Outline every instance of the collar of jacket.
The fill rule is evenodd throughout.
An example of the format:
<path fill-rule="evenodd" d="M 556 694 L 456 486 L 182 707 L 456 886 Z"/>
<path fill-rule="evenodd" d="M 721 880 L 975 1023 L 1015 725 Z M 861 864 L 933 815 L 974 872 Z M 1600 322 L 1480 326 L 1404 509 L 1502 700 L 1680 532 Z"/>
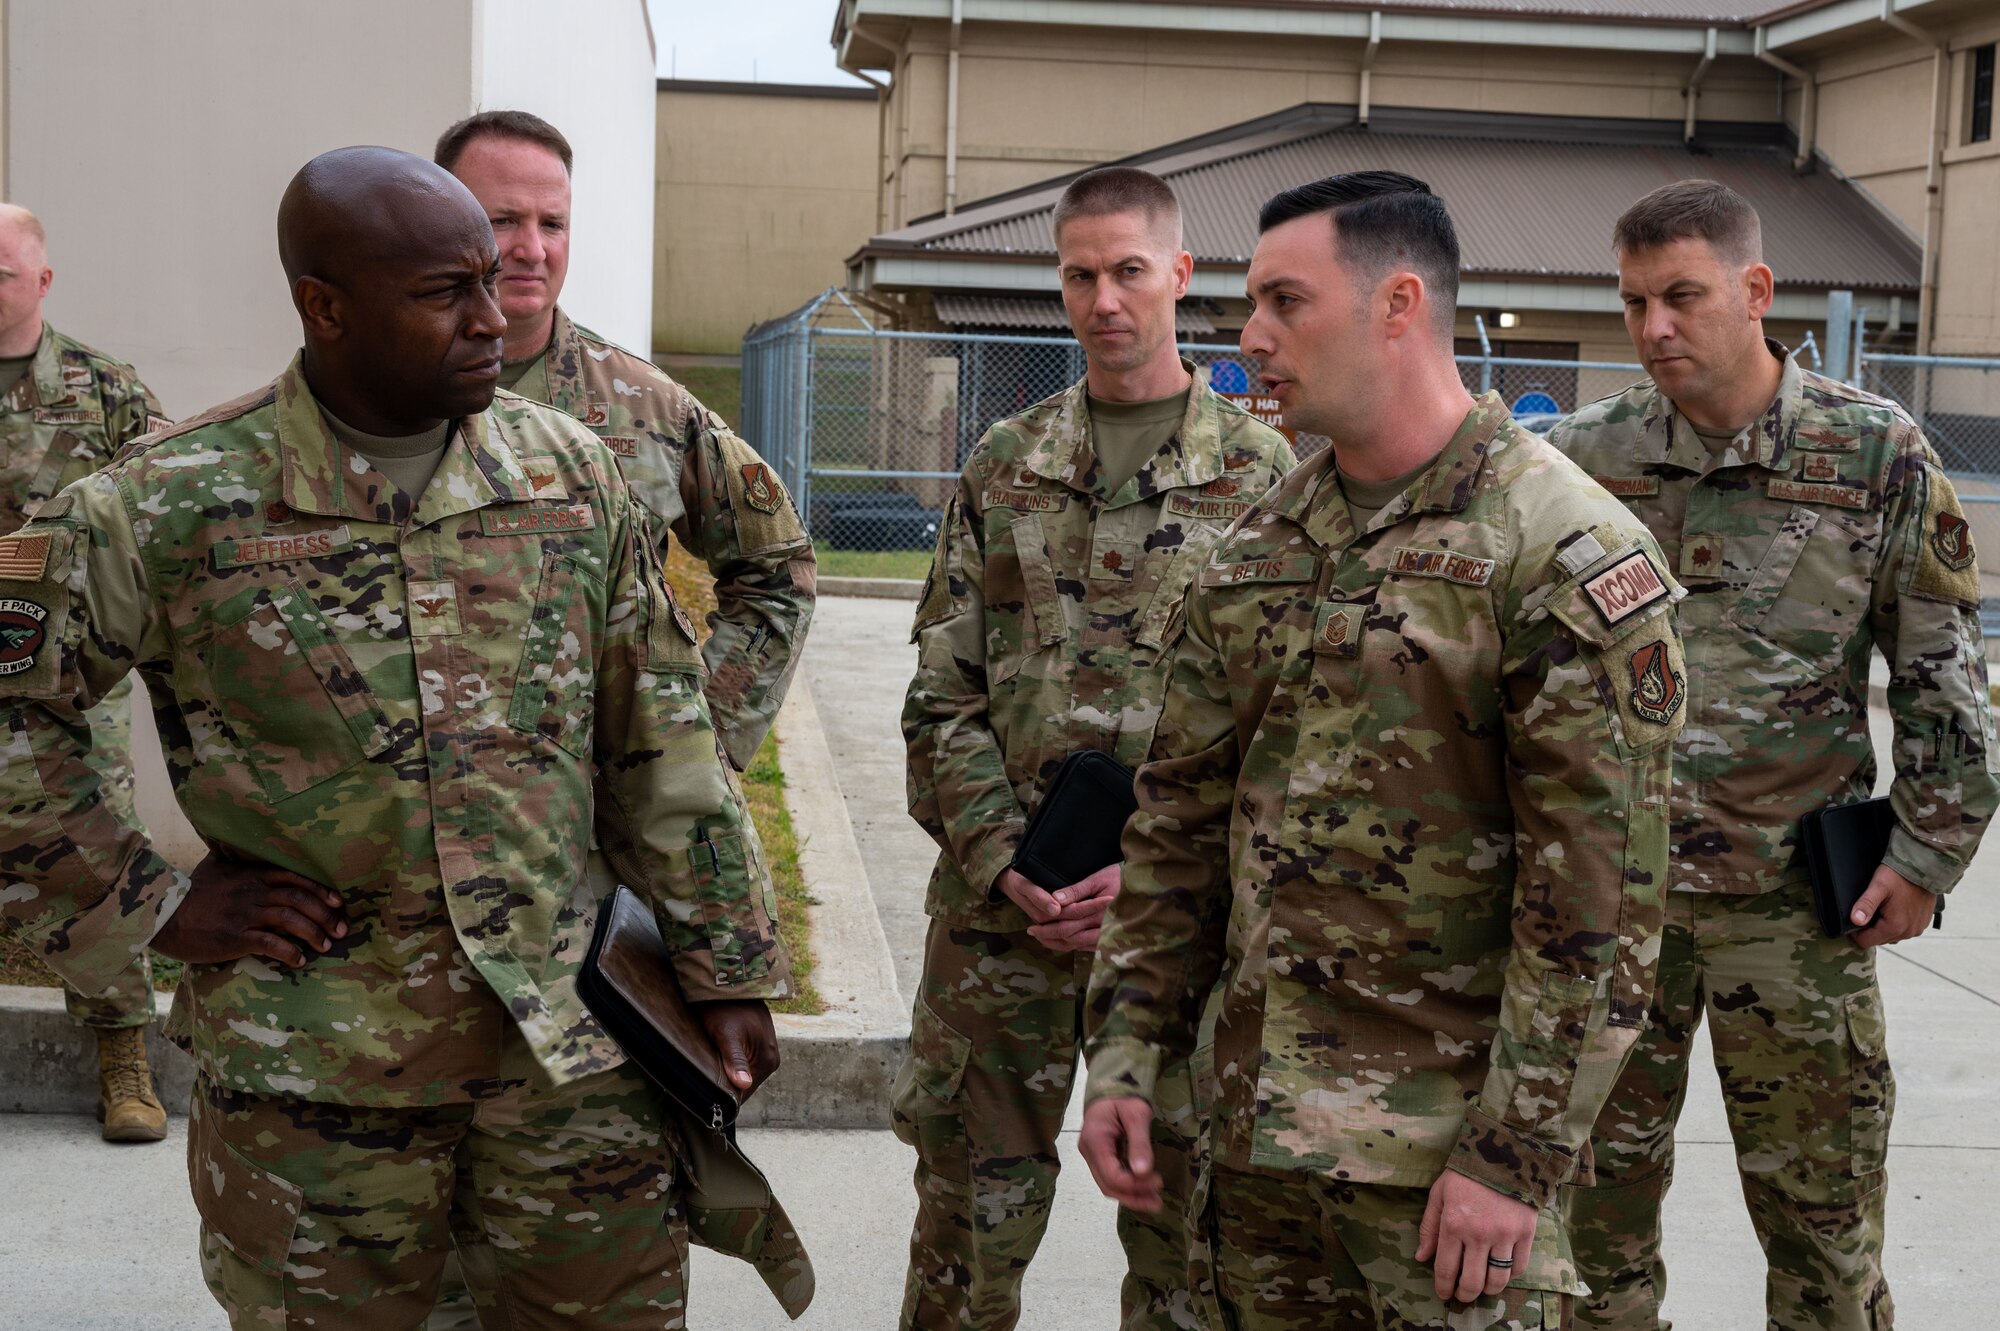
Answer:
<path fill-rule="evenodd" d="M 69 405 L 65 400 L 77 398 L 77 392 L 63 383 L 60 338 L 52 326 L 45 320 L 29 373 L 23 376 L 23 384 L 32 384 L 33 398 L 27 406 L 50 408 Z"/>
<path fill-rule="evenodd" d="M 301 352 L 274 384 L 277 442 L 283 466 L 283 496 L 292 511 L 394 524 L 390 492 L 368 493 L 369 483 L 385 479 L 364 461 L 357 471 L 354 457 L 331 432 L 304 376 Z M 419 526 L 499 502 L 532 500 L 533 486 L 512 449 L 500 437 L 490 410 L 460 419 L 444 457 L 410 521 Z"/>
<path fill-rule="evenodd" d="M 1771 404 L 1750 428 L 1755 453 L 1744 457 L 1733 445 L 1725 465 L 1756 465 L 1771 471 L 1789 471 L 1793 438 L 1803 403 L 1803 371 L 1796 357 L 1782 343 L 1766 337 L 1765 347 L 1783 363 L 1779 391 Z M 1640 464 L 1673 466 L 1691 472 L 1701 472 L 1709 468 L 1708 448 L 1666 394 L 1653 387 L 1653 400 L 1642 422 L 1640 439 L 1633 453 Z"/>
<path fill-rule="evenodd" d="M 1497 390 L 1480 395 L 1431 465 L 1396 498 L 1379 512 L 1368 530 L 1377 530 L 1412 517 L 1460 512 L 1471 502 L 1496 437 L 1512 416 Z M 1302 526 L 1312 538 L 1329 550 L 1342 550 L 1358 536 L 1335 475 L 1334 448 L 1322 453 L 1318 471 L 1311 481 L 1286 497 L 1272 510 Z"/>
<path fill-rule="evenodd" d="M 1106 507 L 1115 508 L 1176 488 L 1201 485 L 1219 478 L 1225 473 L 1218 397 L 1186 358 L 1180 362 L 1192 378 L 1187 411 L 1172 440 L 1144 464 L 1135 476 L 1110 496 L 1100 496 Z M 1019 465 L 1082 494 L 1094 494 L 1082 481 L 1095 454 L 1091 447 L 1086 377 L 1067 389 L 1059 400 L 1054 417 Z"/>
<path fill-rule="evenodd" d="M 582 376 L 583 352 L 577 327 L 559 306 L 555 309 L 550 342 L 543 354 L 544 373 L 549 392 L 549 404 L 580 420 L 585 418 L 588 397 Z"/>

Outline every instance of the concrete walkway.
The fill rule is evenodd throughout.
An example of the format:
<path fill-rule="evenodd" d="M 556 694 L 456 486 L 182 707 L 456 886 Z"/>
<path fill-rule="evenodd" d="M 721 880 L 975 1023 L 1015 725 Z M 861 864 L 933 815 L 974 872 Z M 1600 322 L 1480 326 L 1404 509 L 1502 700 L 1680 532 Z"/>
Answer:
<path fill-rule="evenodd" d="M 1990 850 L 1951 904 L 1947 932 L 1887 951 L 1882 966 L 1900 1094 L 1891 1152 L 1889 1273 L 1905 1329 L 1977 1324 L 1975 1282 L 1992 1259 L 1989 1237 L 2000 1224 L 2000 1075 L 1993 1056 L 2000 1043 L 2000 851 Z M 175 1331 L 224 1325 L 200 1280 L 194 1253 L 196 1225 L 182 1155 L 184 1120 L 174 1120 L 174 1141 L 152 1147 L 105 1147 L 89 1119 L 54 1115 L 0 1115 L 0 1331 Z M 745 1146 L 770 1174 L 813 1250 L 821 1287 L 815 1305 L 799 1323 L 788 1323 L 747 1267 L 697 1251 L 688 1324 L 697 1329 L 867 1331 L 894 1326 L 911 1214 L 910 1152 L 884 1131 L 747 1130 Z M 914 994 L 923 928 L 922 895 L 932 849 L 903 813 L 902 749 L 896 720 L 915 654 L 906 644 L 909 602 L 826 599 L 817 611 L 807 668 L 904 994 Z M 1761 1257 L 1744 1213 L 1704 1039 L 1680 1136 L 1679 1167 L 1667 1214 L 1668 1259 L 1675 1276 L 1667 1310 L 1682 1331 L 1752 1331 L 1762 1326 Z M 1063 1143 L 1068 1169 L 1050 1233 L 1028 1277 L 1022 1331 L 1111 1331 L 1121 1262 L 1112 1235 L 1113 1210 L 1093 1189 L 1069 1133 Z"/>

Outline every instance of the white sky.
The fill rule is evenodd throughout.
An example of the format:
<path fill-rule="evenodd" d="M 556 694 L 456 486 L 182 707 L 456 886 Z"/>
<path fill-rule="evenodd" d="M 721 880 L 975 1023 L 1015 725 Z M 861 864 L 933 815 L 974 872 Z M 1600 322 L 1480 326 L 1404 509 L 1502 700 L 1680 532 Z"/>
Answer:
<path fill-rule="evenodd" d="M 867 86 L 837 69 L 829 39 L 839 0 L 647 0 L 658 50 L 658 75 L 688 79 Z"/>

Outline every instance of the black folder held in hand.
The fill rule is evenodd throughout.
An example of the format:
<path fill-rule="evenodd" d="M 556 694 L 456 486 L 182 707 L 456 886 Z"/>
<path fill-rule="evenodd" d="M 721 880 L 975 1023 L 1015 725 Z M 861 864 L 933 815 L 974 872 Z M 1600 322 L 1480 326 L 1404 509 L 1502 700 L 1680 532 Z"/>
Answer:
<path fill-rule="evenodd" d="M 1885 856 L 1896 821 L 1887 796 L 1810 811 L 1802 818 L 1800 827 L 1818 922 L 1825 936 L 1839 938 L 1861 927 L 1852 922 L 1852 912 Z"/>
<path fill-rule="evenodd" d="M 1074 751 L 1063 760 L 1029 820 L 1011 867 L 1048 892 L 1069 886 L 1122 859 L 1120 844 L 1124 824 L 1136 808 L 1133 771 L 1099 750 Z"/>

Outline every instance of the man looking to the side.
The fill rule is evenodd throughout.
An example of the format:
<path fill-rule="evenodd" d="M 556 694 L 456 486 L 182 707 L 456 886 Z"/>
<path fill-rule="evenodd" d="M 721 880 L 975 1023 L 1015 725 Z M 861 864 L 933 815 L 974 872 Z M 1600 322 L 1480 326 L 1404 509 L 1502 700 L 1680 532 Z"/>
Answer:
<path fill-rule="evenodd" d="M 1655 1331 L 1667 1284 L 1659 1226 L 1694 1036 L 1707 1019 L 1750 1218 L 1766 1254 L 1768 1325 L 1788 1331 L 1882 1331 L 1894 1322 L 1883 1262 L 1888 1132 L 1895 1097 L 1874 949 L 1923 934 L 1940 898 L 1962 878 L 2000 797 L 1970 527 L 1935 453 L 1900 406 L 1805 370 L 1761 325 L 1774 296 L 1756 212 L 1739 194 L 1712 180 L 1682 180 L 1648 193 L 1619 218 L 1613 236 L 1628 332 L 1651 379 L 1574 413 L 1550 437 L 1648 525 L 1690 593 L 1680 610 L 1689 660 L 1687 722 L 1675 756 L 1668 908 L 1651 1019 L 1594 1133 L 1595 1185 L 1569 1190 L 1579 1268 L 1592 1289 L 1579 1324 L 1623 1331 Z M 1868 719 L 1870 661 L 1878 650 L 1888 661 L 1896 828 L 1844 938 L 1826 938 L 1818 926 L 1799 838 L 1804 813 L 1868 797 L 1876 779 Z"/>
<path fill-rule="evenodd" d="M 1213 551 L 1190 594 L 1150 761 L 1137 774 L 1138 812 L 1126 826 L 1124 886 L 1109 908 L 1086 1006 L 1089 1072 L 1082 1149 L 1104 1193 L 1131 1207 L 1160 1205 L 1160 1173 L 1148 1144 L 1163 1068 L 1194 1045 L 1205 998 L 1223 980 L 1213 1042 L 1212 1178 L 1189 1223 L 1213 1241 L 1214 1292 L 1233 1331 L 1315 1328 L 1537 1328 L 1565 1325 L 1577 1282 L 1559 1205 L 1609 1086 L 1643 1023 L 1660 908 L 1671 741 L 1683 721 L 1686 674 L 1669 612 L 1676 590 L 1644 528 L 1554 449 L 1514 424 L 1498 395 L 1469 396 L 1452 360 L 1459 249 L 1447 210 L 1422 182 L 1391 171 L 1330 176 L 1267 202 L 1247 283 L 1254 310 L 1241 338 L 1289 423 L 1333 441 L 1256 503 Z"/>

